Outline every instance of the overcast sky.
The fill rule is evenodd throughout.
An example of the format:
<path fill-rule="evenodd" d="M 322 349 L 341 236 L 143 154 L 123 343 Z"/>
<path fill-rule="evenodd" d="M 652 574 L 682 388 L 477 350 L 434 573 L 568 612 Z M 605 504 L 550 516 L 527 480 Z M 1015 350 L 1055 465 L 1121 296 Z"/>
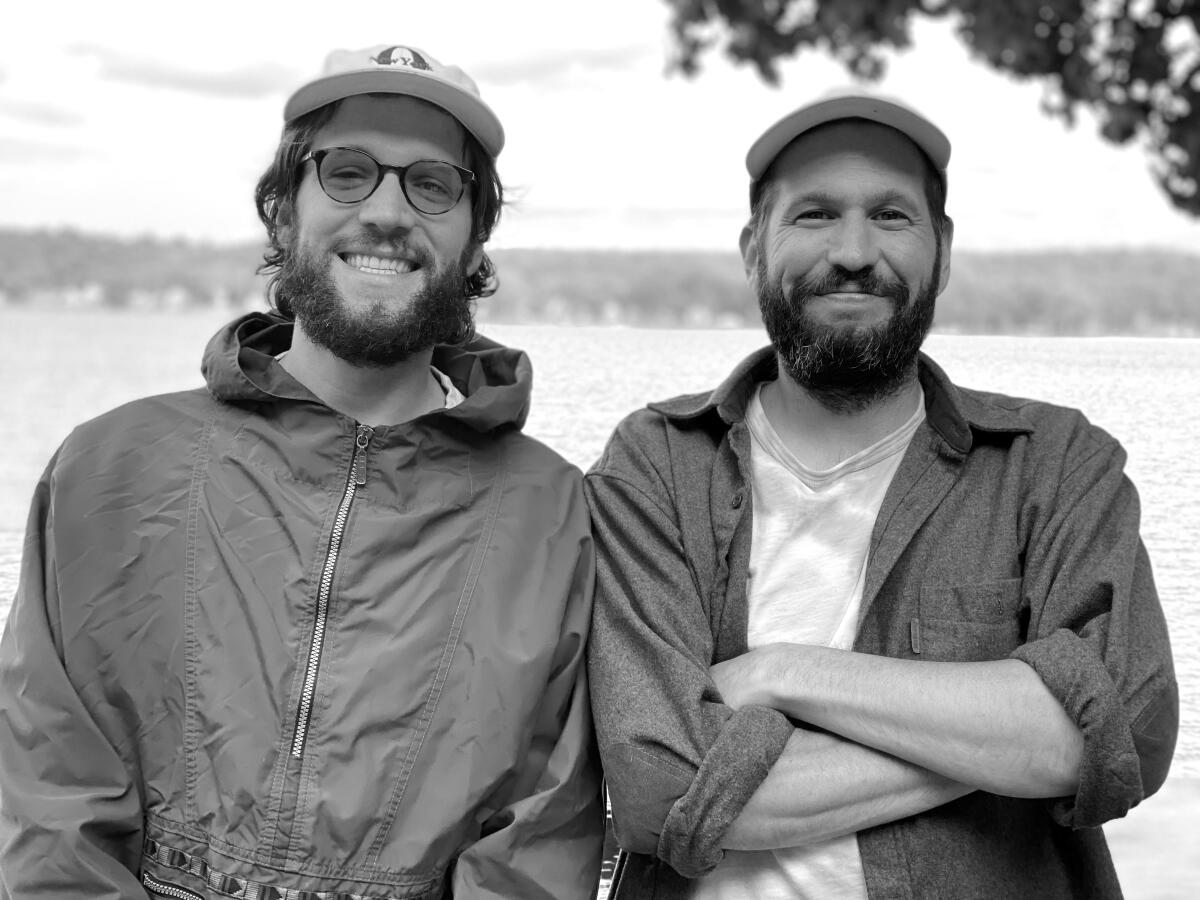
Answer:
<path fill-rule="evenodd" d="M 91 231 L 224 241 L 260 238 L 251 192 L 278 139 L 283 101 L 293 87 L 317 72 L 328 49 L 403 42 L 468 70 L 505 125 L 508 141 L 499 165 L 512 200 L 493 241 L 496 246 L 733 248 L 746 211 L 745 149 L 766 126 L 795 105 L 849 79 L 824 57 L 808 56 L 785 65 L 782 89 L 769 88 L 751 71 L 710 55 L 697 79 L 665 74 L 668 8 L 659 0 L 463 0 L 256 3 L 224 0 L 187 4 L 82 0 L 8 3 L 0 36 L 0 226 L 72 226 Z M 1163 246 L 1200 252 L 1200 224 L 1175 212 L 1152 181 L 1143 150 L 1105 145 L 1086 114 L 1074 131 L 1040 114 L 1040 85 L 1016 82 L 970 60 L 946 23 L 918 25 L 914 50 L 894 58 L 881 88 L 925 110 L 951 137 L 950 203 L 959 248 L 1000 249 L 1100 246 Z"/>

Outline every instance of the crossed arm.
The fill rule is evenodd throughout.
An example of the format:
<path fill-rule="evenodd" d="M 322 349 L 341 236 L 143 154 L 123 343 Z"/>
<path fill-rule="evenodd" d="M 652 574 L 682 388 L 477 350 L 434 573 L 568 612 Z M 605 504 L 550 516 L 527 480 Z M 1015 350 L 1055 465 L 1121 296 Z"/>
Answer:
<path fill-rule="evenodd" d="M 1016 660 L 976 663 L 927 662 L 896 659 L 795 644 L 771 644 L 711 667 L 710 673 L 725 702 L 735 709 L 751 704 L 770 707 L 833 734 L 796 731 L 778 761 L 727 832 L 724 844 L 729 849 L 760 849 L 801 844 L 854 831 L 924 811 L 975 789 L 1016 797 L 1054 797 L 1072 794 L 1077 786 L 1083 741 L 1081 732 L 1030 667 Z"/>
<path fill-rule="evenodd" d="M 802 846 L 834 838 L 926 811 L 970 792 L 973 788 L 894 757 L 834 735 L 797 728 L 792 733 L 779 757 L 719 842 L 725 850 L 763 850 Z"/>
<path fill-rule="evenodd" d="M 1001 795 L 1028 798 L 1065 796 L 1076 790 L 1083 743 L 1081 733 L 1030 666 L 1013 659 L 970 663 L 914 661 L 800 645 L 772 644 L 713 667 L 712 674 L 727 703 L 737 707 L 751 702 L 772 707 L 788 715 L 978 788 Z"/>

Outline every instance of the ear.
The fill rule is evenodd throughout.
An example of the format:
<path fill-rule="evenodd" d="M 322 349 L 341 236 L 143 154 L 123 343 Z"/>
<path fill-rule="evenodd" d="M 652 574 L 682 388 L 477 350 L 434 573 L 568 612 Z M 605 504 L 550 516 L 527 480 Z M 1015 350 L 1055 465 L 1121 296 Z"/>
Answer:
<path fill-rule="evenodd" d="M 946 287 L 949 280 L 951 268 L 951 252 L 954 228 L 952 219 L 947 216 L 942 233 L 941 242 L 941 268 L 939 274 L 939 280 L 938 291 L 939 295 Z"/>
<path fill-rule="evenodd" d="M 759 254 L 758 244 L 755 233 L 753 218 L 742 227 L 739 239 L 739 246 L 746 276 L 752 290 L 757 291 L 758 287 L 757 282 Z"/>

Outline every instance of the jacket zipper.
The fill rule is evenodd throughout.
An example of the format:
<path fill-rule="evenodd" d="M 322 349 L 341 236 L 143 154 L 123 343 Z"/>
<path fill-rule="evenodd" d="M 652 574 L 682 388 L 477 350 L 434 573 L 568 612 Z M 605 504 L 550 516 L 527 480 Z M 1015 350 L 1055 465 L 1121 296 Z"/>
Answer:
<path fill-rule="evenodd" d="M 344 492 L 336 514 L 319 586 L 316 614 L 309 649 L 299 707 L 297 714 L 291 751 L 292 756 L 298 760 L 302 757 L 311 717 L 317 678 L 324 642 L 332 583 L 341 543 L 351 506 L 358 487 L 365 485 L 367 448 L 374 431 L 369 426 L 357 425 L 355 446 Z"/>
<path fill-rule="evenodd" d="M 159 896 L 170 898 L 174 900 L 203 900 L 202 895 L 190 890 L 176 885 L 161 881 L 148 873 L 142 872 L 142 882 L 145 887 Z"/>

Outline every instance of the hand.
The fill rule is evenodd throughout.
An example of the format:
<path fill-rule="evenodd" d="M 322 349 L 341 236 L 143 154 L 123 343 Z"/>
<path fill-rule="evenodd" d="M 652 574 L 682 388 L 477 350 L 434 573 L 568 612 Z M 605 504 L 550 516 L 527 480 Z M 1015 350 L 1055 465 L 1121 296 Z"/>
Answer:
<path fill-rule="evenodd" d="M 774 643 L 752 649 L 741 655 L 711 666 L 710 675 L 726 704 L 735 710 L 750 705 L 772 706 L 771 686 L 780 678 L 779 666 L 790 644 Z"/>

